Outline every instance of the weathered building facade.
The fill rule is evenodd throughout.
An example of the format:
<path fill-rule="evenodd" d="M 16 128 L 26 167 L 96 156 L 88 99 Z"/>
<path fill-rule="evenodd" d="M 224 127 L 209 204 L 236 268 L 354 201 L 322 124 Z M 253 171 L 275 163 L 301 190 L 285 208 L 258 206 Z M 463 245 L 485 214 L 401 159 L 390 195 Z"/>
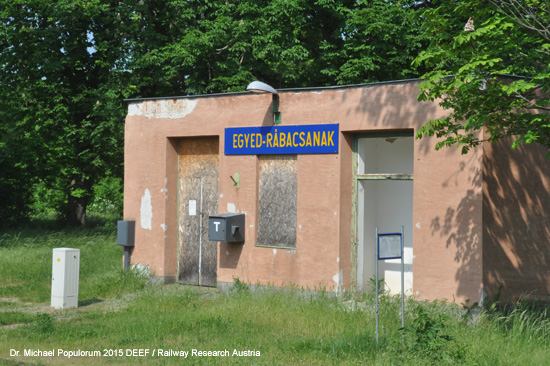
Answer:
<path fill-rule="evenodd" d="M 130 100 L 126 121 L 124 219 L 136 221 L 135 244 L 131 263 L 148 266 L 152 275 L 170 281 L 207 286 L 222 286 L 236 279 L 254 284 L 333 290 L 369 290 L 375 267 L 375 227 L 384 232 L 404 231 L 405 289 L 417 298 L 479 301 L 485 294 L 494 295 L 502 284 L 502 297 L 533 292 L 545 297 L 550 292 L 550 231 L 548 227 L 550 200 L 550 166 L 543 151 L 535 147 L 511 150 L 506 142 L 481 146 L 462 156 L 457 148 L 435 151 L 435 139 L 414 140 L 415 130 L 429 120 L 446 115 L 436 103 L 418 103 L 418 80 L 339 87 L 279 90 L 278 99 L 281 123 L 274 126 L 272 98 L 269 94 L 234 93 L 188 97 Z M 245 243 L 209 242 L 208 237 L 208 216 L 228 212 L 245 213 Z M 380 261 L 379 273 L 391 291 L 400 291 L 400 260 Z"/>

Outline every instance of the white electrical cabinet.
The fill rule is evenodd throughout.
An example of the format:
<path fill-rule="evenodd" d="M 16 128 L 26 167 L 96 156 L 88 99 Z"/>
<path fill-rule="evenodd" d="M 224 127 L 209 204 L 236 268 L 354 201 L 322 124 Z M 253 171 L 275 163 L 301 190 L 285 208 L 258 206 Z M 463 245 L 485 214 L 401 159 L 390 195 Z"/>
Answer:
<path fill-rule="evenodd" d="M 53 248 L 52 276 L 51 297 L 51 307 L 59 309 L 77 308 L 78 306 L 79 272 L 80 256 L 80 250 L 71 248 Z"/>

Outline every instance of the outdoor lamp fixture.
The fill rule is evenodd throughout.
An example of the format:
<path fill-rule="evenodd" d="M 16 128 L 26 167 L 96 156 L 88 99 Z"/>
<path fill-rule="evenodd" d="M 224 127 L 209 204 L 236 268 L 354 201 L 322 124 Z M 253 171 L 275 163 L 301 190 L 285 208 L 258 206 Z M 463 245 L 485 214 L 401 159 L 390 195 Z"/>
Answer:
<path fill-rule="evenodd" d="M 272 93 L 273 107 L 274 124 L 281 124 L 281 114 L 278 109 L 279 105 L 279 98 L 277 90 L 265 83 L 258 81 L 253 81 L 247 86 L 246 90 L 250 92 L 259 94 Z"/>

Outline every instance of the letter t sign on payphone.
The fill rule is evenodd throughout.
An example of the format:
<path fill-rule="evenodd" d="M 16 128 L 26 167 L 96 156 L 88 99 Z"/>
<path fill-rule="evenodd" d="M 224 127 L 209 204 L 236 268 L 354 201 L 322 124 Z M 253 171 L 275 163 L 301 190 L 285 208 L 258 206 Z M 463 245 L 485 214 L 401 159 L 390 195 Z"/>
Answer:
<path fill-rule="evenodd" d="M 245 239 L 245 215 L 241 213 L 224 213 L 226 214 L 212 215 L 209 218 L 209 241 L 216 241 L 234 243 L 243 243 Z"/>

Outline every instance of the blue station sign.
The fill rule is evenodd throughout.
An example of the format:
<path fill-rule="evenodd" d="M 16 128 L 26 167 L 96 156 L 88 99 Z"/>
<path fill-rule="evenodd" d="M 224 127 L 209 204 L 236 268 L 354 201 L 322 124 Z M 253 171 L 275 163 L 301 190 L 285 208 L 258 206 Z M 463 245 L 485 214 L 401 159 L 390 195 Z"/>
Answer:
<path fill-rule="evenodd" d="M 225 155 L 270 154 L 317 154 L 338 153 L 339 133 L 339 124 L 319 124 L 315 125 L 307 125 L 289 126 L 249 127 L 225 128 Z"/>

